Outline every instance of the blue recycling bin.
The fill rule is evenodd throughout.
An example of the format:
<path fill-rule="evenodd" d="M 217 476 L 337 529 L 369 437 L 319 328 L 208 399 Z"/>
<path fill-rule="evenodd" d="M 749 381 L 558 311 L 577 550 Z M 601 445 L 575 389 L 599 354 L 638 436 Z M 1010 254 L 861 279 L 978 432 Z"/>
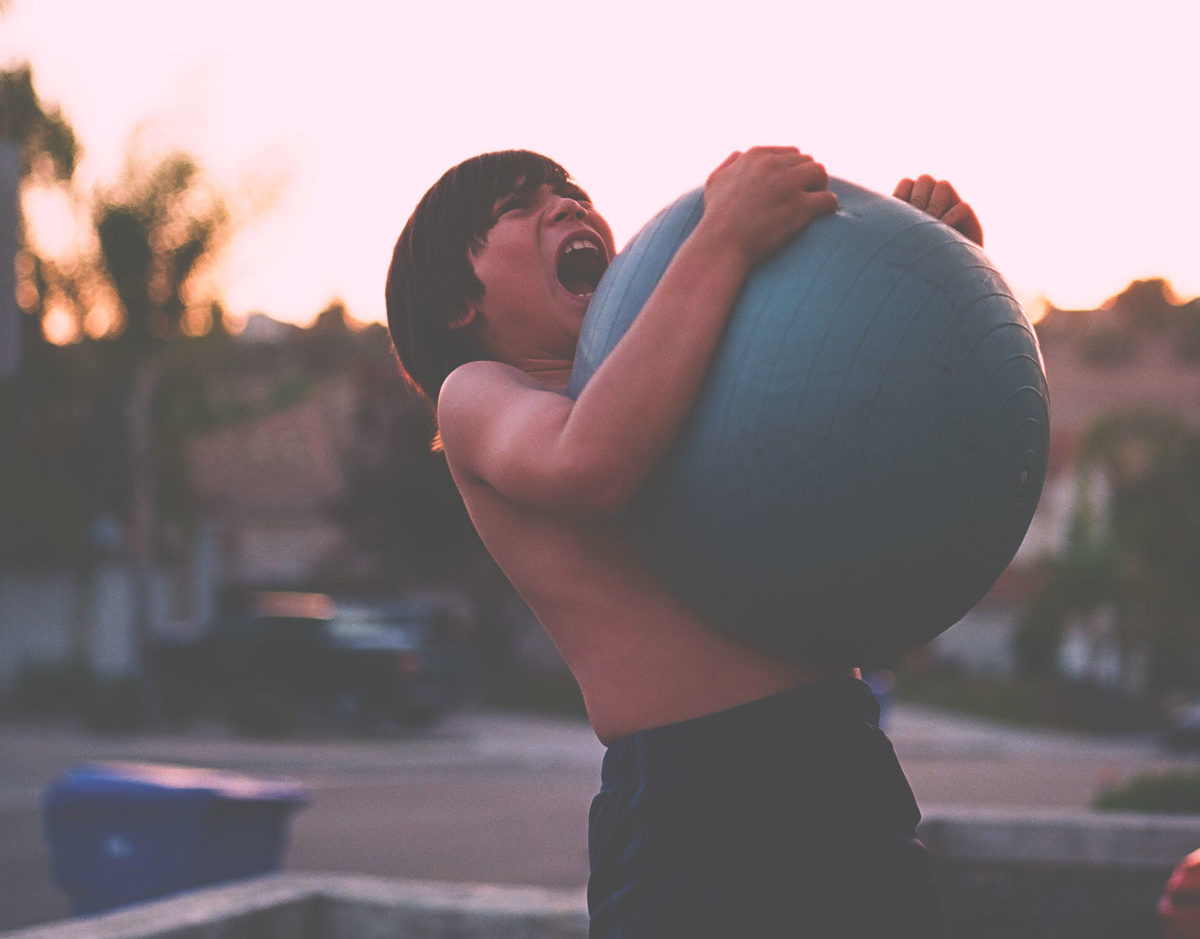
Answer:
<path fill-rule="evenodd" d="M 73 915 L 92 914 L 194 888 L 275 872 L 280 868 L 290 816 L 308 800 L 298 783 L 263 780 L 218 770 L 156 764 L 106 763 L 74 767 L 49 785 L 43 795 L 43 822 L 49 844 L 54 881 L 68 893 Z"/>

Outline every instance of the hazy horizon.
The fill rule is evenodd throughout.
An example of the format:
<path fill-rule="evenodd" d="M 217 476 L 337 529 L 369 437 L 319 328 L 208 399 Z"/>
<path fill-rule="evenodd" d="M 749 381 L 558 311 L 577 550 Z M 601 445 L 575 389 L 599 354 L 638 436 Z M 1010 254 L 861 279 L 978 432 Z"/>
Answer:
<path fill-rule="evenodd" d="M 29 61 L 42 100 L 60 106 L 86 149 L 77 175 L 81 192 L 115 180 L 132 139 L 150 153 L 180 147 L 194 154 L 240 207 L 260 206 L 226 251 L 221 273 L 225 306 L 237 318 L 257 310 L 287 322 L 307 323 L 336 297 L 361 321 L 382 319 L 382 284 L 393 241 L 419 197 L 448 166 L 480 151 L 517 146 L 541 150 L 561 161 L 589 189 L 622 244 L 663 205 L 696 184 L 731 150 L 766 142 L 794 143 L 825 162 L 831 173 L 887 193 L 900 177 L 926 172 L 952 180 L 982 218 L 990 258 L 1028 302 L 1044 295 L 1059 308 L 1092 309 L 1136 279 L 1164 277 L 1182 297 L 1200 296 L 1200 179 L 1194 168 L 1198 132 L 1191 44 L 1200 30 L 1200 8 L 1149 0 L 1132 11 L 1088 10 L 1086 20 L 1062 3 L 1019 2 L 983 7 L 928 0 L 901 7 L 855 1 L 816 11 L 752 0 L 725 17 L 678 13 L 619 0 L 600 8 L 564 8 L 538 0 L 520 10 L 476 2 L 418 10 L 347 0 L 334 12 L 310 13 L 277 2 L 213 0 L 199 17 L 182 19 L 178 5 L 132 0 L 96 5 L 74 0 L 11 0 L 0 18 L 0 66 Z M 60 206 L 38 206 L 37 237 L 49 250 L 72 241 Z"/>

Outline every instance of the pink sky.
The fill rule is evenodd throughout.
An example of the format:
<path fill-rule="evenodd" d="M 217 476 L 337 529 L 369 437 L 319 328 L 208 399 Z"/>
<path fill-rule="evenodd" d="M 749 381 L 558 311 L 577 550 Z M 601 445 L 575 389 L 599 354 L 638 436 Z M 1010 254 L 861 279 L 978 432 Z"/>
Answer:
<path fill-rule="evenodd" d="M 1200 32 L 1200 5 L 1180 0 L 1148 0 L 1114 9 L 1059 0 L 1021 0 L 989 5 L 933 0 L 904 4 L 848 0 L 827 6 L 748 0 L 715 8 L 626 0 L 595 4 L 401 3 L 355 0 L 313 7 L 260 0 L 219 0 L 188 6 L 156 0 L 10 0 L 0 23 L 0 64 L 29 60 L 43 98 L 61 105 L 88 150 L 79 173 L 83 191 L 114 177 L 135 132 L 147 147 L 183 147 L 195 153 L 240 206 L 259 205 L 226 254 L 222 274 L 227 305 L 236 316 L 258 309 L 303 324 L 336 295 L 361 319 L 382 319 L 382 283 L 393 240 L 421 194 L 448 165 L 480 151 L 515 146 L 539 149 L 562 161 L 591 192 L 622 242 L 667 201 L 696 184 L 731 150 L 767 142 L 795 143 L 824 161 L 833 174 L 888 192 L 900 176 L 928 172 L 951 179 L 983 218 L 989 254 L 1017 289 L 1031 299 L 1042 293 L 1063 307 L 1093 307 L 1135 278 L 1165 275 L 1185 297 L 1200 295 L 1200 118 L 1194 44 Z M 202 11 L 196 21 L 182 19 L 182 9 Z"/>

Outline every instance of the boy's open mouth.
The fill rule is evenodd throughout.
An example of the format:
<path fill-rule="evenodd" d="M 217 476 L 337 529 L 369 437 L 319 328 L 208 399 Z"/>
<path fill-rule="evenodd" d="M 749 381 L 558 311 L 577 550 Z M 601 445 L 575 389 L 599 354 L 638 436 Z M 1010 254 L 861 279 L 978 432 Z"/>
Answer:
<path fill-rule="evenodd" d="M 582 238 L 575 238 L 566 245 L 559 258 L 557 265 L 557 277 L 561 284 L 571 293 L 577 296 L 586 296 L 593 293 L 609 263 L 606 252 L 596 243 Z"/>

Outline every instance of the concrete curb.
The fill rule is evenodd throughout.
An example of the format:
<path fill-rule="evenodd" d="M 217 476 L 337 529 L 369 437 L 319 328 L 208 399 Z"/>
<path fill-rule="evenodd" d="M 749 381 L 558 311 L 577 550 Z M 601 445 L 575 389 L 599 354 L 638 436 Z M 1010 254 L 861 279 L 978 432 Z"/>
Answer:
<path fill-rule="evenodd" d="M 104 914 L 5 933 L 2 939 L 385 939 L 439 937 L 514 939 L 585 939 L 587 932 L 584 891 L 398 880 L 349 875 L 278 874 L 225 886 L 202 889 Z"/>
<path fill-rule="evenodd" d="M 1059 864 L 1113 869 L 1173 869 L 1183 857 L 1200 847 L 1200 816 L 1185 816 L 1030 809 L 1019 813 L 1009 810 L 936 808 L 928 810 L 919 828 L 919 835 L 934 856 L 945 863 L 968 861 L 1014 862 L 1024 865 Z"/>
<path fill-rule="evenodd" d="M 1155 904 L 1172 869 L 1200 844 L 1200 817 L 1111 814 L 1082 811 L 1011 811 L 943 808 L 929 811 L 920 829 L 937 873 L 953 935 L 1085 936 L 1098 939 L 1146 935 L 1156 924 Z M 209 888 L 100 915 L 6 933 L 0 939 L 486 939 L 585 939 L 588 931 L 584 890 L 410 881 L 350 875 L 278 874 L 225 886 Z"/>
<path fill-rule="evenodd" d="M 1113 814 L 1082 811 L 1038 811 L 952 810 L 930 811 L 919 831 L 929 850 L 951 936 L 1019 936 L 1023 939 L 1125 939 L 1161 935 L 1164 928 L 1156 908 L 1172 871 L 1186 855 L 1200 846 L 1200 817 Z"/>

